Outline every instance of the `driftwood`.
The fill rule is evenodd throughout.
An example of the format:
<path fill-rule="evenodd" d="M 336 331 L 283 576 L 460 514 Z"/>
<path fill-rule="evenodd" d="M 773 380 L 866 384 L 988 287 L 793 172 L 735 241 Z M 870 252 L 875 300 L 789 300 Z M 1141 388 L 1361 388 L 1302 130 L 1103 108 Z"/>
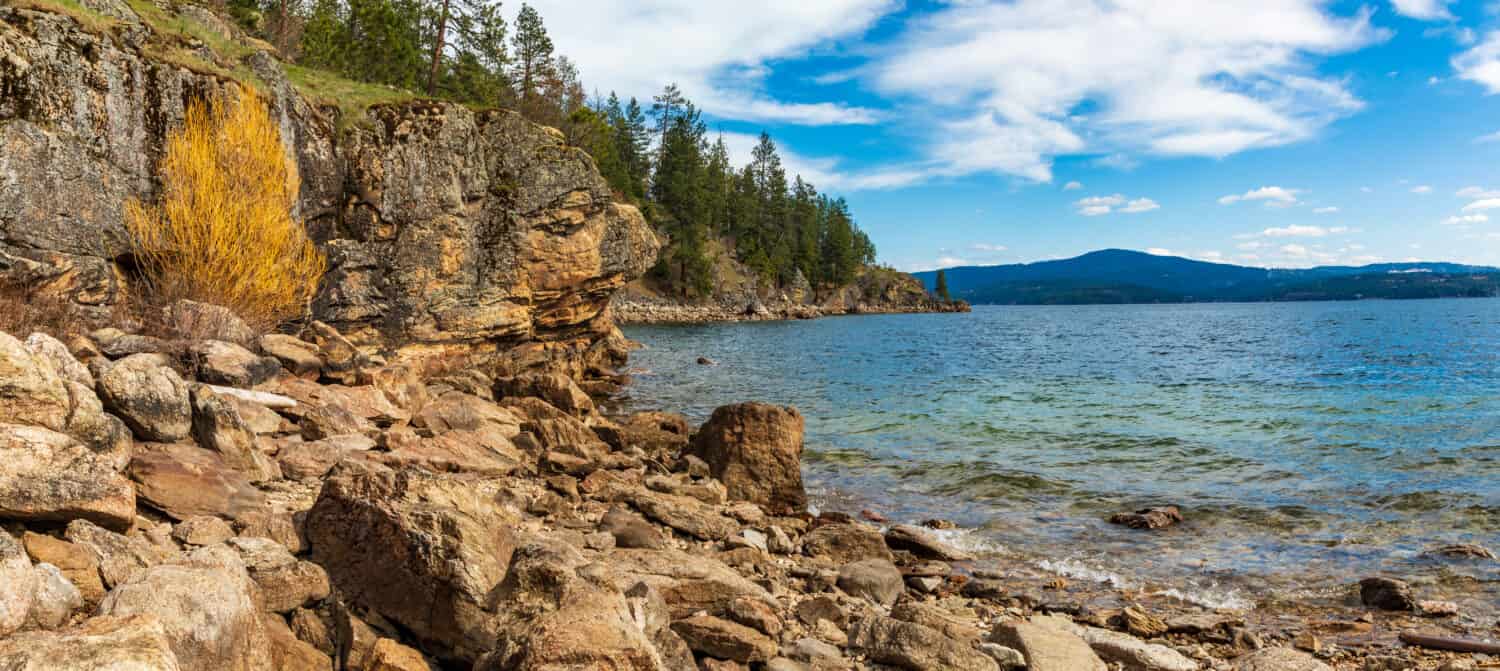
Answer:
<path fill-rule="evenodd" d="M 1494 643 L 1476 640 L 1429 635 L 1412 632 L 1404 632 L 1399 635 L 1401 641 L 1409 645 L 1449 651 L 1460 652 L 1494 654 L 1500 654 L 1500 643 Z"/>

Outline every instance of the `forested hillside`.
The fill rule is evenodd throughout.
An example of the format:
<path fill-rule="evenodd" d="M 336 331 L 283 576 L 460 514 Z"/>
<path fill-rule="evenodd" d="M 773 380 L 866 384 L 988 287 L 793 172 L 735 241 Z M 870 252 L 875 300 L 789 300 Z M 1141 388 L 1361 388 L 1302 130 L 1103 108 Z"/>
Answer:
<path fill-rule="evenodd" d="M 302 68 L 291 73 L 313 88 L 322 83 L 338 104 L 358 103 L 366 91 L 348 91 L 327 82 L 325 72 L 419 96 L 447 99 L 475 106 L 516 109 L 530 119 L 560 129 L 571 144 L 587 149 L 619 198 L 640 206 L 666 244 L 650 280 L 660 290 L 686 299 L 712 295 L 721 254 L 730 255 L 768 287 L 836 288 L 852 283 L 861 268 L 874 262 L 876 252 L 842 199 L 822 194 L 799 176 L 786 174 L 771 136 L 763 134 L 748 164 L 735 166 L 722 137 L 714 137 L 695 105 L 673 84 L 648 101 L 588 93 L 573 62 L 555 50 L 540 13 L 523 3 L 512 26 L 505 20 L 501 3 L 482 0 L 230 0 L 224 9 L 251 32 L 260 35 Z"/>

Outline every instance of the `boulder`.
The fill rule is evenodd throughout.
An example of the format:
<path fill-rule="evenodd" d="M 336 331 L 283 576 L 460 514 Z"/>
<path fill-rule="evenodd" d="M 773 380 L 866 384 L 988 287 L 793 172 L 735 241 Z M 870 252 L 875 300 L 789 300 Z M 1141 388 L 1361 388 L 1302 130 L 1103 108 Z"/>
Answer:
<path fill-rule="evenodd" d="M 216 453 L 226 465 L 242 473 L 254 483 L 275 479 L 276 474 L 267 457 L 257 449 L 256 434 L 241 417 L 234 398 L 216 393 L 206 386 L 199 385 L 192 389 L 191 397 L 193 409 L 192 422 L 193 435 L 199 445 Z"/>
<path fill-rule="evenodd" d="M 1153 530 L 1167 527 L 1183 521 L 1183 517 L 1179 509 L 1175 506 L 1162 506 L 1138 510 L 1133 512 L 1118 513 L 1112 516 L 1109 521 L 1113 524 L 1125 526 L 1135 529 Z"/>
<path fill-rule="evenodd" d="M 370 653 L 369 659 L 365 661 L 364 671 L 431 671 L 433 667 L 428 662 L 421 653 L 394 640 L 383 637 L 376 642 Z"/>
<path fill-rule="evenodd" d="M 939 541 L 927 530 L 911 525 L 895 525 L 886 530 L 885 539 L 887 546 L 894 550 L 906 551 L 920 558 L 951 562 L 973 560 L 972 556 L 949 546 Z"/>
<path fill-rule="evenodd" d="M 823 524 L 805 535 L 802 540 L 804 554 L 814 557 L 825 557 L 839 564 L 849 563 L 869 559 L 882 559 L 890 562 L 894 558 L 879 530 L 853 522 Z"/>
<path fill-rule="evenodd" d="M 1081 636 L 1104 661 L 1120 664 L 1132 671 L 1197 671 L 1199 664 L 1166 645 L 1148 643 L 1130 635 L 1095 627 L 1076 627 Z"/>
<path fill-rule="evenodd" d="M 1416 609 L 1416 600 L 1409 585 L 1403 581 L 1382 577 L 1372 577 L 1361 580 L 1360 585 L 1361 600 L 1364 605 L 1384 610 L 1401 611 L 1411 611 Z"/>
<path fill-rule="evenodd" d="M 49 363 L 53 371 L 65 381 L 75 382 L 91 390 L 95 387 L 95 381 L 87 366 L 78 361 L 64 343 L 47 334 L 38 332 L 28 336 L 24 343 L 27 350 Z M 0 346 L 0 350 L 5 350 L 5 346 Z"/>
<path fill-rule="evenodd" d="M 882 559 L 868 559 L 846 564 L 839 569 L 837 585 L 842 590 L 852 596 L 864 598 L 875 604 L 890 606 L 904 593 L 905 589 L 902 573 L 892 562 Z"/>
<path fill-rule="evenodd" d="M 256 332 L 231 310 L 222 306 L 184 299 L 173 302 L 167 309 L 168 322 L 176 338 L 187 340 L 218 340 L 249 347 L 256 339 Z"/>
<path fill-rule="evenodd" d="M 40 563 L 32 567 L 36 577 L 36 588 L 33 602 L 28 619 L 30 624 L 43 629 L 56 629 L 68 621 L 74 612 L 82 609 L 85 604 L 81 593 L 62 573 L 57 567 L 46 563 Z"/>
<path fill-rule="evenodd" d="M 613 538 L 616 547 L 623 548 L 662 549 L 667 547 L 667 540 L 655 526 L 647 522 L 641 517 L 623 508 L 616 507 L 610 510 L 601 518 L 599 529 L 610 534 Z"/>
<path fill-rule="evenodd" d="M 121 469 L 117 455 L 96 452 L 68 436 L 41 427 L 0 424 L 0 500 L 0 519 L 64 522 L 76 518 L 86 519 L 110 528 L 123 529 L 131 526 L 135 513 L 135 491 L 120 473 Z"/>
<path fill-rule="evenodd" d="M 1330 667 L 1308 654 L 1289 648 L 1266 648 L 1241 656 L 1235 660 L 1234 671 L 1333 671 Z"/>
<path fill-rule="evenodd" d="M 723 540 L 739 530 L 739 523 L 721 514 L 716 508 L 689 497 L 658 493 L 642 488 L 637 488 L 627 495 L 627 500 L 647 516 L 674 529 L 702 540 Z"/>
<path fill-rule="evenodd" d="M 806 507 L 807 499 L 802 481 L 800 459 L 803 447 L 804 419 L 795 408 L 756 403 L 743 403 L 718 408 L 699 430 L 689 448 L 690 453 L 704 460 L 710 467 L 713 476 L 724 483 L 731 498 L 760 504 L 773 514 L 801 513 Z"/>
<path fill-rule="evenodd" d="M 149 336 L 128 333 L 115 328 L 103 328 L 92 332 L 88 335 L 97 345 L 102 354 L 110 359 L 119 359 L 138 354 L 159 354 L 169 350 L 168 344 L 161 339 Z"/>
<path fill-rule="evenodd" d="M 334 671 L 333 661 L 329 656 L 312 645 L 297 638 L 285 621 L 280 616 L 270 613 L 261 613 L 260 618 L 267 635 L 268 655 L 273 668 L 277 671 Z"/>
<path fill-rule="evenodd" d="M 99 394 L 105 408 L 122 419 L 139 440 L 170 442 L 186 438 L 190 434 L 192 418 L 189 388 L 179 374 L 166 365 L 162 357 L 149 354 L 133 354 L 106 366 L 98 382 Z"/>
<path fill-rule="evenodd" d="M 99 570 L 100 565 L 98 559 L 88 548 L 63 540 L 27 531 L 21 538 L 28 555 L 38 564 L 45 563 L 55 566 L 64 578 L 74 585 L 86 605 L 94 606 L 102 599 L 105 593 Z"/>
<path fill-rule="evenodd" d="M 449 391 L 428 402 L 412 419 L 412 425 L 436 433 L 458 430 L 480 430 L 491 424 L 508 437 L 514 437 L 520 433 L 521 418 L 510 410 L 476 396 L 454 391 Z"/>
<path fill-rule="evenodd" d="M 495 379 L 494 394 L 497 399 L 512 397 L 532 397 L 539 398 L 556 408 L 575 417 L 584 417 L 594 413 L 595 407 L 592 400 L 571 377 L 560 373 L 546 374 L 535 373 L 512 377 Z"/>
<path fill-rule="evenodd" d="M 179 666 L 162 621 L 151 615 L 141 614 L 122 617 L 94 617 L 72 628 L 56 631 L 31 631 L 0 639 L 0 668 L 30 671 L 74 671 L 85 669 L 116 671 L 187 671 L 187 667 Z"/>
<path fill-rule="evenodd" d="M 505 576 L 513 546 L 513 528 L 520 516 L 499 502 L 510 484 L 503 479 L 451 474 L 435 474 L 417 470 L 396 471 L 377 465 L 345 461 L 328 477 L 304 525 L 314 561 L 326 569 L 331 580 L 350 603 L 364 606 L 407 629 L 425 649 L 441 658 L 471 663 L 492 644 L 495 629 L 488 595 Z"/>
<path fill-rule="evenodd" d="M 557 669 L 616 669 L 622 671 L 652 671 L 663 668 L 661 656 L 652 641 L 664 626 L 664 616 L 640 608 L 615 587 L 602 579 L 602 567 L 590 565 L 570 545 L 548 537 L 535 537 L 516 548 L 504 581 L 495 592 L 498 635 L 492 650 L 475 667 L 476 671 L 539 671 Z"/>
<path fill-rule="evenodd" d="M 354 344 L 335 328 L 321 321 L 312 321 L 307 330 L 307 334 L 316 345 L 323 363 L 323 376 L 345 384 L 352 384 L 357 381 L 361 368 L 369 364 L 368 358 L 363 355 Z"/>
<path fill-rule="evenodd" d="M 595 433 L 615 450 L 625 450 L 636 448 L 661 461 L 670 462 L 689 444 L 691 434 L 686 418 L 678 414 L 653 411 L 634 413 L 621 423 L 601 423 L 593 426 Z"/>
<path fill-rule="evenodd" d="M 234 537 L 234 532 L 228 523 L 216 517 L 206 516 L 195 516 L 187 519 L 178 524 L 173 528 L 172 537 L 179 542 L 187 545 L 200 546 L 214 545 Z"/>
<path fill-rule="evenodd" d="M 19 629 L 26 623 L 35 599 L 38 583 L 37 576 L 22 545 L 4 531 L 0 529 L 0 640 Z"/>
<path fill-rule="evenodd" d="M 1028 671 L 1107 671 L 1108 667 L 1098 656 L 1087 642 L 1077 635 L 1052 626 L 1019 621 L 999 623 L 991 632 L 989 641 L 1020 651 L 1026 660 Z"/>
<path fill-rule="evenodd" d="M 128 462 L 133 443 L 131 433 L 122 420 L 106 412 L 92 385 L 88 387 L 68 379 L 65 383 L 69 393 L 71 408 L 64 433 L 76 439 L 115 465 L 118 471 Z"/>
<path fill-rule="evenodd" d="M 777 651 L 777 644 L 764 634 L 744 625 L 708 615 L 701 615 L 673 621 L 671 627 L 693 651 L 710 657 L 746 663 L 768 661 Z"/>
<path fill-rule="evenodd" d="M 178 560 L 181 556 L 174 550 L 155 545 L 140 537 L 115 533 L 83 520 L 75 520 L 66 527 L 67 542 L 88 552 L 97 568 L 96 577 L 101 578 L 104 586 L 111 588 L 122 584 L 143 570 L 166 562 Z"/>
<path fill-rule="evenodd" d="M 67 389 L 47 356 L 35 353 L 11 335 L 0 332 L 0 422 L 36 426 L 58 431 L 65 430 L 71 406 Z"/>
<path fill-rule="evenodd" d="M 276 509 L 262 508 L 241 513 L 236 517 L 232 526 L 240 537 L 252 537 L 268 538 L 277 542 L 295 555 L 300 554 L 306 549 L 307 545 L 300 526 L 290 513 Z"/>
<path fill-rule="evenodd" d="M 268 334 L 260 338 L 258 342 L 261 351 L 279 361 L 282 367 L 294 376 L 306 379 L 317 379 L 321 373 L 323 362 L 316 345 L 288 335 L 278 334 Z"/>
<path fill-rule="evenodd" d="M 253 486 L 246 475 L 232 468 L 215 452 L 184 444 L 164 444 L 140 451 L 132 458 L 128 470 L 129 478 L 136 483 L 136 492 L 141 500 L 179 521 L 195 516 L 208 515 L 233 519 L 243 512 L 264 506 L 265 495 Z"/>
<path fill-rule="evenodd" d="M 222 546 L 199 549 L 185 563 L 157 565 L 139 572 L 107 595 L 98 609 L 98 615 L 121 617 L 150 614 L 161 622 L 173 653 L 184 670 L 271 671 L 275 666 L 270 658 L 268 637 L 256 603 L 254 584 L 236 555 Z"/>
<path fill-rule="evenodd" d="M 329 579 L 325 571 L 316 564 L 296 559 L 286 548 L 272 540 L 264 538 L 232 538 L 227 544 L 238 552 L 251 578 L 259 588 L 266 610 L 278 613 L 288 613 L 302 606 L 327 598 L 330 593 Z"/>
<path fill-rule="evenodd" d="M 199 380 L 211 384 L 245 388 L 254 387 L 273 377 L 283 369 L 280 361 L 274 357 L 257 355 L 239 344 L 217 340 L 200 340 L 191 344 L 187 353 Z"/>
<path fill-rule="evenodd" d="M 371 458 L 396 468 L 419 467 L 432 471 L 492 475 L 504 475 L 520 470 L 528 470 L 534 460 L 518 448 L 498 425 L 488 424 L 476 430 L 449 431 L 430 437 L 420 437 L 412 433 L 400 439 L 396 431 L 385 434 L 387 452 L 371 454 Z"/>
<path fill-rule="evenodd" d="M 851 627 L 848 646 L 865 654 L 873 661 L 914 671 L 925 671 L 929 669 L 950 669 L 954 671 L 998 671 L 999 667 L 995 660 L 966 643 L 949 638 L 937 631 L 921 625 L 878 615 L 871 615 L 861 619 Z M 1044 671 L 1044 668 L 1033 667 L 1033 671 Z M 1079 667 L 1078 671 L 1083 671 L 1085 667 Z"/>
<path fill-rule="evenodd" d="M 728 613 L 736 600 L 743 597 L 774 604 L 774 600 L 766 590 L 718 560 L 673 550 L 617 549 L 609 553 L 607 565 L 612 572 L 614 585 L 622 589 L 629 589 L 641 582 L 658 592 L 665 601 L 673 618 L 688 617 L 700 611 L 716 615 Z"/>

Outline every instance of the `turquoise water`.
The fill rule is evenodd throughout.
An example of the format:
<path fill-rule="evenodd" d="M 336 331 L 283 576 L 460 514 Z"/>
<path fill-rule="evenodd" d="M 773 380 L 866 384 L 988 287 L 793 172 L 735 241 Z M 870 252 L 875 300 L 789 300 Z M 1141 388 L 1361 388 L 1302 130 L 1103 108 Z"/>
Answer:
<path fill-rule="evenodd" d="M 876 509 L 901 522 L 941 516 L 973 531 L 962 541 L 1066 573 L 1182 588 L 1215 605 L 1241 605 L 1273 596 L 1338 595 L 1352 578 L 1380 571 L 1488 598 L 1500 590 L 1500 571 L 1493 563 L 1434 561 L 1420 554 L 1441 543 L 1476 542 L 1500 551 L 1500 299 L 1436 301 L 1142 306 L 978 307 L 971 314 L 854 316 L 811 321 L 627 328 L 625 334 L 647 346 L 632 355 L 628 407 L 676 410 L 700 421 L 717 405 L 752 399 L 795 405 L 807 416 L 806 476 L 816 502 L 826 509 Z M 1122 529 L 1103 522 L 1113 512 L 1159 503 L 1180 505 L 1189 522 L 1155 534 Z M 712 357 L 719 365 L 699 366 L 697 356 Z"/>

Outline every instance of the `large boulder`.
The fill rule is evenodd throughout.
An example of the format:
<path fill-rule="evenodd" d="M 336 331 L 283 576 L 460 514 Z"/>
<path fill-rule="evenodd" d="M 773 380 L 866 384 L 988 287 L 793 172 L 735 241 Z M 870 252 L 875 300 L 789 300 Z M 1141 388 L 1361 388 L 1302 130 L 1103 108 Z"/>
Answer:
<path fill-rule="evenodd" d="M 56 631 L 31 631 L 0 639 L 0 668 L 30 671 L 77 671 L 83 669 L 115 671 L 187 671 L 188 667 L 179 664 L 162 621 L 153 615 L 138 614 L 122 617 L 105 616 L 91 618 L 72 628 Z"/>
<path fill-rule="evenodd" d="M 65 344 L 50 335 L 38 332 L 30 334 L 25 341 L 25 347 L 35 355 L 49 362 L 53 370 L 64 380 L 78 383 L 92 390 L 96 382 L 87 367 L 76 359 Z"/>
<path fill-rule="evenodd" d="M 259 588 L 266 610 L 279 613 L 286 613 L 308 604 L 325 599 L 330 593 L 330 585 L 326 572 L 316 564 L 296 559 L 287 548 L 270 539 L 248 537 L 230 539 L 227 544 L 239 553 L 251 578 Z"/>
<path fill-rule="evenodd" d="M 700 611 L 716 615 L 729 613 L 737 599 L 746 598 L 769 604 L 776 604 L 765 588 L 746 578 L 719 560 L 667 549 L 617 549 L 609 554 L 607 565 L 611 571 L 615 585 L 625 591 L 642 582 L 660 594 L 666 603 L 673 618 L 684 618 Z"/>
<path fill-rule="evenodd" d="M 933 669 L 950 669 L 954 671 L 999 671 L 999 665 L 990 657 L 963 641 L 953 639 L 934 629 L 921 625 L 878 615 L 870 615 L 856 622 L 850 629 L 849 646 L 862 652 L 874 661 L 896 667 L 918 671 Z M 1039 671 L 1044 667 L 1029 667 Z"/>
<path fill-rule="evenodd" d="M 1060 627 L 1028 622 L 1018 621 L 999 623 L 990 634 L 989 641 L 1020 651 L 1026 659 L 1028 671 L 1107 671 L 1108 667 L 1095 653 L 1087 642 L 1077 635 Z"/>
<path fill-rule="evenodd" d="M 494 394 L 497 399 L 509 397 L 533 397 L 542 399 L 551 405 L 573 416 L 585 416 L 593 413 L 595 408 L 593 401 L 570 376 L 556 373 L 548 374 L 535 373 L 499 379 L 495 381 Z"/>
<path fill-rule="evenodd" d="M 867 559 L 846 564 L 839 569 L 837 583 L 840 589 L 853 596 L 865 598 L 873 603 L 885 606 L 891 606 L 905 590 L 902 573 L 892 562 L 882 559 Z"/>
<path fill-rule="evenodd" d="M 883 537 L 878 530 L 860 523 L 825 523 L 803 536 L 803 550 L 807 555 L 815 557 L 825 557 L 841 564 L 871 559 L 882 559 L 890 562 L 894 558 Z"/>
<path fill-rule="evenodd" d="M 57 431 L 65 430 L 71 406 L 67 389 L 49 359 L 30 350 L 19 340 L 8 334 L 0 332 L 0 421 L 11 423 L 38 426 Z"/>
<path fill-rule="evenodd" d="M 257 355 L 239 344 L 218 340 L 201 340 L 193 343 L 188 350 L 188 354 L 200 380 L 212 384 L 249 388 L 266 381 L 281 371 L 282 366 L 278 358 Z"/>
<path fill-rule="evenodd" d="M 148 441 L 169 442 L 185 439 L 190 434 L 192 417 L 189 389 L 186 383 L 176 371 L 169 367 L 163 357 L 150 354 L 133 354 L 110 364 L 104 368 L 98 383 L 100 397 L 105 407 L 125 421 L 137 438 Z"/>
<path fill-rule="evenodd" d="M 807 499 L 802 480 L 800 459 L 803 447 L 804 419 L 795 408 L 756 403 L 742 403 L 718 408 L 699 430 L 688 450 L 709 464 L 713 476 L 725 484 L 731 498 L 759 503 L 774 514 L 799 513 L 806 508 Z"/>
<path fill-rule="evenodd" d="M 198 550 L 184 563 L 159 565 L 142 571 L 109 593 L 99 607 L 98 615 L 121 617 L 150 614 L 162 623 L 172 651 L 184 671 L 271 671 L 274 667 L 270 658 L 267 634 L 258 609 L 255 587 L 238 556 L 227 548 L 217 546 Z"/>
<path fill-rule="evenodd" d="M 516 548 L 505 578 L 496 590 L 497 636 L 491 651 L 475 667 L 477 671 L 547 671 L 565 669 L 615 669 L 621 671 L 654 671 L 670 667 L 662 665 L 662 657 L 652 639 L 667 624 L 664 614 L 647 612 L 606 579 L 603 568 L 597 565 L 586 566 L 583 557 L 570 545 L 545 537 L 535 537 Z"/>
<path fill-rule="evenodd" d="M 22 545 L 6 532 L 0 529 L 0 640 L 18 630 L 26 623 L 34 601 L 38 584 L 37 577 Z"/>
<path fill-rule="evenodd" d="M 121 462 L 112 454 L 95 452 L 69 436 L 40 427 L 0 424 L 0 519 L 65 522 L 77 518 L 87 519 L 110 528 L 122 529 L 130 526 L 135 516 L 135 491 L 121 473 Z"/>
<path fill-rule="evenodd" d="M 471 663 L 494 642 L 495 626 L 488 596 L 505 576 L 513 546 L 513 529 L 520 515 L 499 502 L 509 484 L 503 479 L 408 470 L 396 471 L 377 465 L 346 461 L 329 476 L 306 520 L 305 528 L 314 561 L 326 569 L 331 580 L 348 601 L 370 609 L 408 630 L 426 650 L 441 658 Z"/>
<path fill-rule="evenodd" d="M 1267 648 L 1241 656 L 1235 660 L 1234 671 L 1333 671 L 1330 667 L 1309 654 L 1289 648 Z"/>
<path fill-rule="evenodd" d="M 216 452 L 184 444 L 162 444 L 139 451 L 132 457 L 128 470 L 129 477 L 136 485 L 136 492 L 141 500 L 179 521 L 201 515 L 212 515 L 233 519 L 243 512 L 262 508 L 266 496 L 253 486 L 246 475 L 233 468 Z"/>

